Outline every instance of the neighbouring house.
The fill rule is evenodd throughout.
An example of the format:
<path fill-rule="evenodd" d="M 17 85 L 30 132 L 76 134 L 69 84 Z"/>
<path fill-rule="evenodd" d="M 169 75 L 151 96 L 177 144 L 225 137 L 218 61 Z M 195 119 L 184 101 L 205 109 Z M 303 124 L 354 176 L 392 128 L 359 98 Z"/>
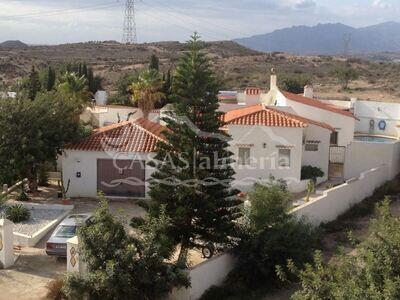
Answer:
<path fill-rule="evenodd" d="M 232 138 L 230 145 L 236 161 L 234 165 L 235 173 L 235 186 L 243 191 L 249 190 L 255 182 L 268 180 L 271 175 L 277 179 L 285 179 L 288 184 L 289 190 L 293 192 L 300 192 L 305 190 L 308 181 L 301 180 L 301 167 L 308 165 L 319 167 L 325 174 L 323 178 L 319 178 L 319 182 L 328 180 L 330 137 L 335 128 L 325 123 L 298 116 L 292 112 L 279 110 L 274 107 L 269 107 L 262 104 L 250 106 L 229 111 L 224 116 L 225 128 Z"/>
<path fill-rule="evenodd" d="M 109 197 L 136 197 L 141 198 L 146 196 L 148 185 L 147 181 L 153 170 L 146 164 L 153 158 L 157 142 L 162 139 L 162 132 L 165 127 L 157 123 L 141 118 L 134 121 L 126 121 L 101 128 L 97 130 L 90 136 L 78 143 L 67 146 L 62 157 L 63 180 L 65 188 L 68 188 L 67 197 L 96 197 L 99 190 Z"/>
<path fill-rule="evenodd" d="M 137 108 L 129 106 L 117 105 L 96 105 L 92 107 L 88 107 L 85 111 L 81 116 L 81 121 L 88 122 L 95 128 L 103 127 L 125 121 L 132 120 L 136 120 L 143 117 L 143 114 L 141 110 Z M 149 116 L 149 120 L 156 122 L 159 122 L 160 110 L 152 110 Z"/>
<path fill-rule="evenodd" d="M 301 167 L 306 166 L 319 167 L 325 174 L 318 182 L 339 178 L 346 179 L 364 169 L 355 156 L 360 152 L 359 145 L 354 140 L 355 127 L 358 120 L 353 114 L 351 108 L 321 101 L 314 98 L 312 86 L 305 87 L 304 94 L 300 95 L 280 91 L 276 84 L 277 79 L 274 73 L 271 77 L 271 89 L 267 92 L 257 88 L 249 88 L 239 93 L 228 91 L 220 93 L 220 111 L 224 112 L 225 129 L 231 136 L 230 147 L 236 161 L 233 166 L 236 172 L 235 183 L 236 187 L 244 191 L 248 190 L 256 181 L 268 180 L 271 175 L 276 179 L 283 179 L 288 182 L 289 190 L 293 192 L 300 192 L 306 190 L 307 180 L 301 180 Z M 111 105 L 101 106 L 97 105 L 89 111 L 92 123 L 100 127 L 106 126 L 95 131 L 93 135 L 80 143 L 67 147 L 63 160 L 64 183 L 70 182 L 69 196 L 94 197 L 98 190 L 102 190 L 109 196 L 134 197 L 146 197 L 146 179 L 150 178 L 152 170 L 148 167 L 139 169 L 139 162 L 146 163 L 153 157 L 157 140 L 162 139 L 161 132 L 163 128 L 161 118 L 165 112 L 172 109 L 168 106 L 152 113 L 149 120 L 144 120 L 140 111 L 136 108 Z M 380 165 L 384 160 L 376 156 L 368 167 Z M 151 140 L 155 146 L 142 148 L 146 140 Z M 129 160 L 133 163 L 133 170 L 127 171 L 125 167 Z M 395 152 L 391 147 L 387 152 L 392 158 Z M 137 181 L 141 183 L 129 188 L 131 181 Z M 113 165 L 113 160 L 117 156 L 118 165 Z"/>

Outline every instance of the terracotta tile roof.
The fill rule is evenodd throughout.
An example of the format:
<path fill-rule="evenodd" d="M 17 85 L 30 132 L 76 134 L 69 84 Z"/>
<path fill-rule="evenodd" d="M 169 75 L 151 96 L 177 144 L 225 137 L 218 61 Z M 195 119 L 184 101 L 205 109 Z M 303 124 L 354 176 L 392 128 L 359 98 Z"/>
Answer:
<path fill-rule="evenodd" d="M 223 115 L 223 121 L 228 124 L 239 125 L 259 125 L 275 127 L 287 127 L 302 128 L 306 127 L 311 124 L 328 129 L 335 132 L 335 129 L 329 125 L 325 123 L 320 122 L 309 119 L 290 113 L 271 108 L 272 107 L 266 107 L 261 104 L 246 107 L 229 111 Z"/>
<path fill-rule="evenodd" d="M 319 101 L 315 99 L 309 98 L 299 95 L 287 92 L 282 92 L 285 97 L 293 101 L 295 101 L 306 105 L 313 106 L 317 108 L 329 111 L 343 115 L 349 117 L 356 118 L 351 112 L 343 110 L 342 108 L 329 104 L 324 103 Z"/>
<path fill-rule="evenodd" d="M 303 128 L 308 126 L 308 123 L 280 111 L 275 110 L 262 106 L 264 105 L 259 104 L 227 112 L 224 116 L 225 123 L 235 125 L 259 125 L 275 127 L 284 127 Z"/>
<path fill-rule="evenodd" d="M 126 121 L 101 128 L 95 131 L 92 135 L 77 143 L 66 146 L 66 149 L 70 150 L 87 151 L 108 151 L 131 152 L 154 152 L 156 149 L 156 145 L 159 140 L 163 140 L 161 132 L 167 128 L 158 124 L 142 118 L 135 121 Z"/>

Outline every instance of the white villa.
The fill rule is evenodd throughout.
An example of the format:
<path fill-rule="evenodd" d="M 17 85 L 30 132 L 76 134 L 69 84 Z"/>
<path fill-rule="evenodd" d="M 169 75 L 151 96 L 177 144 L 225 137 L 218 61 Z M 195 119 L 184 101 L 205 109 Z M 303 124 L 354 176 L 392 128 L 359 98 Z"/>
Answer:
<path fill-rule="evenodd" d="M 255 182 L 268 180 L 270 176 L 286 180 L 291 193 L 305 191 L 308 181 L 301 179 L 301 166 L 311 166 L 320 168 L 325 174 L 318 182 L 336 179 L 347 180 L 367 170 L 384 164 L 388 166 L 392 178 L 400 170 L 400 144 L 397 139 L 400 122 L 400 106 L 397 105 L 398 121 L 388 120 L 384 130 L 382 120 L 374 119 L 375 115 L 354 99 L 347 104 L 315 99 L 312 86 L 306 86 L 302 95 L 293 94 L 279 90 L 276 75 L 272 74 L 270 90 L 265 92 L 258 88 L 248 88 L 243 93 L 231 92 L 222 92 L 220 110 L 224 113 L 225 129 L 231 136 L 230 146 L 235 158 L 235 186 L 243 191 L 249 190 Z M 88 110 L 83 118 L 100 128 L 84 141 L 67 147 L 62 158 L 63 179 L 65 187 L 69 181 L 68 197 L 95 197 L 100 189 L 109 197 L 146 197 L 148 188 L 146 181 L 153 171 L 147 164 L 154 156 L 157 141 L 163 138 L 161 133 L 164 128 L 160 122 L 160 117 L 167 108 L 152 112 L 148 121 L 144 120 L 140 111 L 136 108 L 106 105 L 102 103 Z M 357 139 L 357 133 L 371 134 L 372 124 L 374 130 L 379 126 L 382 135 L 394 137 L 385 141 Z M 358 111 L 362 112 L 362 118 L 357 115 Z M 375 120 L 373 125 L 371 119 Z"/>

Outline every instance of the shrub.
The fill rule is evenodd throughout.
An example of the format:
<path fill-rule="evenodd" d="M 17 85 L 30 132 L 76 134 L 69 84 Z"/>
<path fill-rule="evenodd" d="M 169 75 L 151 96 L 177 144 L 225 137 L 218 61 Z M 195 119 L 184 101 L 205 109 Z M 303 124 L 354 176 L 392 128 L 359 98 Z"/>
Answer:
<path fill-rule="evenodd" d="M 85 275 L 73 274 L 66 274 L 62 291 L 68 299 L 136 299 L 140 300 L 151 299 L 164 299 L 173 287 L 189 286 L 189 280 L 184 270 L 173 264 L 165 262 L 172 257 L 174 248 L 166 233 L 166 229 L 170 221 L 161 210 L 159 219 L 149 217 L 139 229 L 137 237 L 128 236 L 124 228 L 122 221 L 111 214 L 105 199 L 101 196 L 101 205 L 94 213 L 93 221 L 78 229 L 78 235 L 81 241 L 80 250 L 80 255 L 86 263 L 88 271 Z"/>
<path fill-rule="evenodd" d="M 282 89 L 295 94 L 303 93 L 304 89 L 305 86 L 311 83 L 311 77 L 308 76 L 303 74 L 295 74 L 291 75 L 287 75 L 281 76 L 279 80 L 279 84 Z"/>
<path fill-rule="evenodd" d="M 63 280 L 62 278 L 58 278 L 56 279 L 51 281 L 46 285 L 47 293 L 45 299 L 52 300 L 59 300 L 66 299 L 65 295 L 62 291 L 63 284 Z"/>
<path fill-rule="evenodd" d="M 49 184 L 49 179 L 48 175 L 49 167 L 47 164 L 43 164 L 39 167 L 38 176 L 38 182 L 39 186 L 48 186 Z"/>
<path fill-rule="evenodd" d="M 297 269 L 290 260 L 287 267 L 291 272 L 297 275 L 300 280 L 301 285 L 301 289 L 292 296 L 292 299 L 300 300 L 313 299 L 399 299 L 400 295 L 400 280 L 399 276 L 400 272 L 399 254 L 400 248 L 400 234 L 398 229 L 400 225 L 400 218 L 393 216 L 390 211 L 390 202 L 387 198 L 383 203 L 377 205 L 378 217 L 370 222 L 369 233 L 366 239 L 357 245 L 353 255 L 347 255 L 343 251 L 330 262 L 325 263 L 321 252 L 316 252 L 313 264 L 307 264 L 304 269 Z M 278 273 L 282 274 L 282 279 L 285 279 L 285 273 L 278 268 Z"/>
<path fill-rule="evenodd" d="M 301 169 L 301 180 L 312 179 L 315 183 L 317 179 L 324 176 L 324 173 L 320 168 L 311 166 L 303 166 Z"/>
<path fill-rule="evenodd" d="M 271 182 L 267 185 L 255 185 L 254 190 L 248 195 L 251 203 L 251 209 L 245 212 L 244 222 L 241 227 L 240 241 L 233 252 L 237 259 L 237 263 L 222 287 L 214 287 L 205 293 L 203 299 L 236 299 L 237 294 L 249 299 L 249 290 L 253 291 L 261 288 L 272 287 L 280 283 L 276 273 L 276 265 L 285 265 L 288 259 L 292 259 L 296 266 L 300 266 L 312 260 L 313 253 L 319 243 L 319 237 L 318 230 L 303 220 L 297 220 L 295 216 L 287 213 L 287 205 L 290 198 L 288 192 L 275 182 Z"/>
<path fill-rule="evenodd" d="M 17 205 L 8 206 L 5 210 L 5 212 L 6 218 L 15 223 L 19 223 L 25 221 L 27 221 L 30 217 L 30 213 L 28 209 L 22 205 L 20 204 L 15 204 Z"/>
<path fill-rule="evenodd" d="M 29 201 L 30 199 L 30 198 L 24 189 L 22 188 L 19 194 L 17 195 L 16 200 L 19 201 Z"/>

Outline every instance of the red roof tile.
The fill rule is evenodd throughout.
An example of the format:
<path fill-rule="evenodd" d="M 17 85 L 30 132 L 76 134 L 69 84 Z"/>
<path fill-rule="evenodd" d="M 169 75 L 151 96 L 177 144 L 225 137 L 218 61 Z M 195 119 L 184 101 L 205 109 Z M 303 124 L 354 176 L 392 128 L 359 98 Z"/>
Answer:
<path fill-rule="evenodd" d="M 287 92 L 283 92 L 283 95 L 290 100 L 298 102 L 306 105 L 313 106 L 317 108 L 329 111 L 343 115 L 349 117 L 356 118 L 351 112 L 343 110 L 342 108 L 332 105 L 324 103 L 315 99 L 309 98 L 299 95 Z"/>
<path fill-rule="evenodd" d="M 162 136 L 162 132 L 166 128 L 158 124 L 142 118 L 135 121 L 126 121 L 101 128 L 95 131 L 92 135 L 77 143 L 68 146 L 65 148 L 69 150 L 90 151 L 108 151 L 131 152 L 154 152 L 156 149 L 156 145 L 159 140 L 163 140 Z"/>
<path fill-rule="evenodd" d="M 306 127 L 311 124 L 328 129 L 335 132 L 335 129 L 329 125 L 325 123 L 320 122 L 309 119 L 290 113 L 271 108 L 272 107 L 266 107 L 261 104 L 246 107 L 229 111 L 223 115 L 223 121 L 228 124 L 239 125 L 259 125 L 275 127 L 290 127 L 299 128 Z"/>

